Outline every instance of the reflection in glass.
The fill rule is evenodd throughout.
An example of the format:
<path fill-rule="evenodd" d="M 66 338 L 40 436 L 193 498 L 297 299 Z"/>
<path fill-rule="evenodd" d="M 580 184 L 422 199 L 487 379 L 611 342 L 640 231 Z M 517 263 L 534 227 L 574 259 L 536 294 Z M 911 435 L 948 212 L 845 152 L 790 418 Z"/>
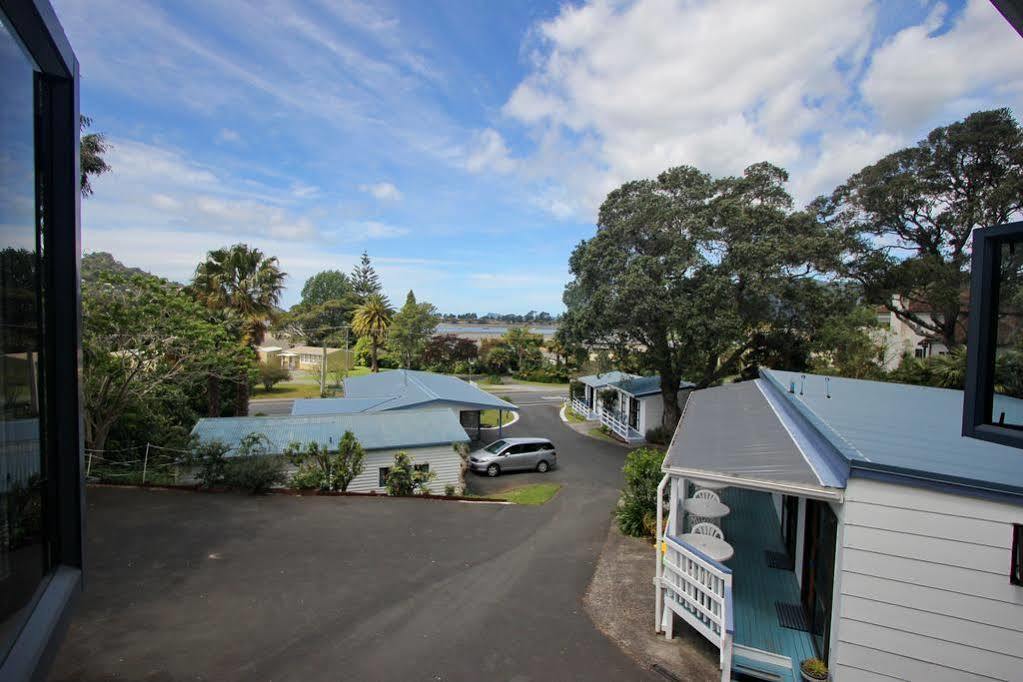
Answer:
<path fill-rule="evenodd" d="M 995 339 L 995 385 L 990 418 L 992 423 L 1015 428 L 1023 428 L 1023 242 L 1005 241 L 999 247 L 999 263 L 996 298 L 998 305 Z"/>
<path fill-rule="evenodd" d="M 34 68 L 0 15 L 0 126 L 0 400 L 0 537 L 0 661 L 5 657 L 24 620 L 27 609 L 47 569 L 47 549 L 43 520 L 42 478 L 44 473 L 40 432 L 39 362 L 40 358 L 39 252 L 37 247 L 34 109 Z"/>

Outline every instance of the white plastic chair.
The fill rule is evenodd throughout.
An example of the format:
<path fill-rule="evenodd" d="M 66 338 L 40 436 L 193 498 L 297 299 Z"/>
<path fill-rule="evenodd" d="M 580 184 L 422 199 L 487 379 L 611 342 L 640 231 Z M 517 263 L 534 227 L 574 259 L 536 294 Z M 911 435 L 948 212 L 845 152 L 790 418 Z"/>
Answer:
<path fill-rule="evenodd" d="M 724 536 L 720 528 L 713 524 L 708 522 L 701 522 L 694 525 L 690 532 L 699 535 L 707 535 L 719 539 L 724 539 Z"/>
<path fill-rule="evenodd" d="M 706 489 L 701 489 L 696 491 L 695 491 L 692 497 L 694 499 L 708 499 L 712 500 L 716 502 L 720 502 L 720 497 L 716 492 Z"/>

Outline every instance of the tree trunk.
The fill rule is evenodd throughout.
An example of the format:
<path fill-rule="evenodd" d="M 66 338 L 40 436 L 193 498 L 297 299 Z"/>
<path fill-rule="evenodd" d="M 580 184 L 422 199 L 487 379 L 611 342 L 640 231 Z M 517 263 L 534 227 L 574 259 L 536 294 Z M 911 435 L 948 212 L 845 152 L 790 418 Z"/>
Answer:
<path fill-rule="evenodd" d="M 661 392 L 663 404 L 662 421 L 662 426 L 670 432 L 673 432 L 681 418 L 681 409 L 678 399 L 678 387 L 680 382 L 676 380 L 671 384 L 671 378 L 661 374 Z"/>
<path fill-rule="evenodd" d="M 371 372 L 375 373 L 379 372 L 378 361 L 378 347 L 376 339 L 371 339 Z"/>
<path fill-rule="evenodd" d="M 243 369 L 242 374 L 237 385 L 235 405 L 235 416 L 247 416 L 248 414 L 250 387 L 249 389 L 248 371 Z"/>
<path fill-rule="evenodd" d="M 222 409 L 221 406 L 221 388 L 219 378 L 210 374 L 207 378 L 207 390 L 208 412 L 208 417 L 220 417 Z"/>

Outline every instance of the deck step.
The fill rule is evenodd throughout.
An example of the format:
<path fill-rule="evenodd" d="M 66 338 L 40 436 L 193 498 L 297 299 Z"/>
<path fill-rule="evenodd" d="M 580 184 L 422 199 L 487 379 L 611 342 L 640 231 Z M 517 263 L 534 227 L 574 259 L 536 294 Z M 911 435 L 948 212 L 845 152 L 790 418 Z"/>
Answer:
<path fill-rule="evenodd" d="M 744 675 L 758 679 L 773 682 L 798 682 L 797 674 L 791 667 L 787 668 L 763 661 L 755 660 L 735 653 L 733 657 L 732 671 L 734 675 Z"/>

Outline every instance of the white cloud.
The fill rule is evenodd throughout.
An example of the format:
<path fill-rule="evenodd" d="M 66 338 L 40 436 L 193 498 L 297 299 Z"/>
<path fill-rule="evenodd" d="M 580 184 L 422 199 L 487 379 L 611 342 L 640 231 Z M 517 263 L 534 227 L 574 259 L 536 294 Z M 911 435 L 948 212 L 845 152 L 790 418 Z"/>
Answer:
<path fill-rule="evenodd" d="M 463 166 L 471 172 L 492 171 L 499 173 L 507 173 L 515 168 L 515 163 L 503 138 L 499 132 L 491 128 L 487 128 L 474 134 L 470 149 L 463 162 Z"/>
<path fill-rule="evenodd" d="M 376 221 L 366 221 L 361 224 L 365 231 L 365 238 L 370 239 L 377 239 L 398 237 L 408 234 L 409 231 L 405 228 L 399 227 Z"/>
<path fill-rule="evenodd" d="M 935 124 L 962 117 L 982 106 L 992 90 L 1005 99 L 1006 103 L 1017 106 L 1023 103 L 1023 74 L 1019 67 L 1023 57 L 1023 45 L 1019 36 L 991 4 L 985 0 L 971 0 L 950 29 L 943 33 L 934 33 L 941 23 L 945 8 L 939 4 L 923 24 L 906 28 L 885 42 L 874 54 L 862 85 L 864 97 L 885 122 L 899 129 L 915 131 L 916 126 Z"/>
<path fill-rule="evenodd" d="M 916 139 L 933 126 L 946 123 L 979 108 L 1020 103 L 1023 79 L 1012 56 L 1023 49 L 1016 34 L 987 1 L 973 0 L 946 33 L 934 32 L 942 24 L 944 7 L 936 7 L 921 25 L 907 28 L 878 47 L 875 43 L 877 5 L 867 0 L 792 0 L 784 2 L 705 0 L 678 3 L 673 0 L 591 0 L 581 5 L 565 5 L 557 16 L 536 26 L 527 50 L 532 68 L 509 96 L 502 111 L 510 122 L 522 126 L 535 142 L 530 154 L 517 160 L 517 170 L 538 186 L 532 201 L 555 216 L 592 220 L 606 191 L 629 179 L 652 176 L 673 165 L 690 164 L 717 175 L 738 173 L 751 163 L 767 160 L 789 169 L 798 203 L 828 191 L 864 165 Z M 499 132 L 494 131 L 470 169 L 506 172 L 508 168 L 484 160 L 510 158 Z"/>
<path fill-rule="evenodd" d="M 357 188 L 361 191 L 370 194 L 378 200 L 387 201 L 397 201 L 402 200 L 403 196 L 399 189 L 393 184 L 389 182 L 380 182 L 371 184 L 360 184 Z"/>

